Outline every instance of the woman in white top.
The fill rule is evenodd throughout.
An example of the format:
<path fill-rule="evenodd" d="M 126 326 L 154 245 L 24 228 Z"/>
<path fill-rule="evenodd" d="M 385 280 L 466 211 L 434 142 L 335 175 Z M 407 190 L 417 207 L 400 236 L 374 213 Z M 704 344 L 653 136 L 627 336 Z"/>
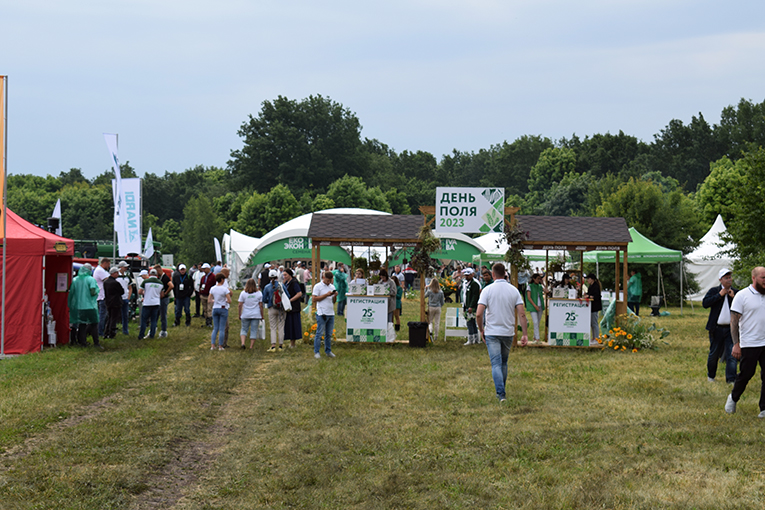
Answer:
<path fill-rule="evenodd" d="M 213 307 L 212 311 L 213 325 L 213 329 L 211 339 L 211 350 L 215 350 L 216 346 L 216 335 L 218 338 L 218 350 L 225 350 L 223 345 L 225 332 L 231 298 L 231 292 L 228 287 L 224 285 L 225 276 L 220 272 L 216 277 L 216 286 L 210 290 L 209 297 L 213 299 Z"/>
<path fill-rule="evenodd" d="M 366 285 L 367 283 L 366 279 L 364 277 L 364 270 L 360 268 L 358 268 L 355 272 L 355 278 L 348 283 L 355 284 L 353 283 L 357 284 Z"/>
<path fill-rule="evenodd" d="M 241 322 L 241 329 L 240 333 L 241 341 L 241 350 L 246 348 L 246 337 L 249 332 L 251 341 L 250 345 L 250 349 L 254 348 L 255 339 L 259 338 L 259 331 L 260 323 L 263 318 L 263 304 L 262 293 L 258 290 L 256 281 L 251 278 L 246 282 L 245 287 L 238 300 L 238 306 L 239 318 Z"/>

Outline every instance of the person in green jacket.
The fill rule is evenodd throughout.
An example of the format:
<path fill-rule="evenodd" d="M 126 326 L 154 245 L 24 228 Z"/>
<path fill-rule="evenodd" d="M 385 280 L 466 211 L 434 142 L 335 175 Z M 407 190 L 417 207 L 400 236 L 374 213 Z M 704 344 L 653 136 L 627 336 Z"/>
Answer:
<path fill-rule="evenodd" d="M 629 309 L 639 316 L 640 303 L 642 296 L 642 277 L 636 270 L 632 269 L 630 272 L 631 276 L 628 282 L 628 296 L 627 300 Z"/>
<path fill-rule="evenodd" d="M 336 299 L 337 303 L 337 316 L 344 316 L 344 312 L 347 301 L 346 296 L 348 288 L 348 276 L 345 271 L 345 267 L 343 263 L 339 262 L 336 269 L 333 271 L 334 281 L 334 286 L 337 293 Z"/>
<path fill-rule="evenodd" d="M 99 289 L 95 279 L 91 276 L 92 266 L 86 263 L 79 269 L 78 274 L 73 280 L 68 297 L 68 304 L 70 312 L 70 323 L 77 333 L 76 338 L 78 344 L 83 347 L 87 346 L 87 334 L 92 336 L 94 345 L 103 350 L 99 342 L 98 329 L 99 316 L 97 299 L 99 293 Z"/>
<path fill-rule="evenodd" d="M 544 288 L 542 284 L 543 280 L 542 274 L 533 274 L 527 287 L 525 298 L 525 304 L 526 308 L 531 314 L 534 327 L 534 337 L 533 342 L 537 344 L 540 340 L 540 324 L 542 315 L 545 308 Z"/>

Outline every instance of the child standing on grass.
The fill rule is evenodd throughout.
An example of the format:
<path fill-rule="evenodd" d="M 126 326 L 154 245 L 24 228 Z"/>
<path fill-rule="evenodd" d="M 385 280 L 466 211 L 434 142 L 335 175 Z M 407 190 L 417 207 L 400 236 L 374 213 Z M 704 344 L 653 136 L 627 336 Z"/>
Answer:
<path fill-rule="evenodd" d="M 425 297 L 428 301 L 428 321 L 433 330 L 433 339 L 437 339 L 439 334 L 439 327 L 442 308 L 445 303 L 445 298 L 437 278 L 433 278 L 427 288 Z"/>
<path fill-rule="evenodd" d="M 249 332 L 251 341 L 250 344 L 250 349 L 254 348 L 255 339 L 260 338 L 259 331 L 260 323 L 263 319 L 263 303 L 262 292 L 258 290 L 257 285 L 254 279 L 250 278 L 246 283 L 245 287 L 238 298 L 239 304 L 239 318 L 241 322 L 241 329 L 240 333 L 241 341 L 241 349 L 246 349 L 246 337 Z"/>

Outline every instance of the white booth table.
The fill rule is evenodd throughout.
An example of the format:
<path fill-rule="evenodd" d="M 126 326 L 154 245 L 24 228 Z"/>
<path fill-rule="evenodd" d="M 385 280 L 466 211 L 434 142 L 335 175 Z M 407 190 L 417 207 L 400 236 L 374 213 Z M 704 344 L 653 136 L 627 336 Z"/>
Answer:
<path fill-rule="evenodd" d="M 388 295 L 374 295 L 354 294 L 348 294 L 345 314 L 346 318 L 346 341 L 351 342 L 384 342 L 393 341 L 395 338 L 388 338 Z M 371 290 L 375 286 L 369 286 Z"/>
<path fill-rule="evenodd" d="M 550 298 L 548 304 L 548 344 L 552 346 L 563 346 L 586 347 L 598 346 L 596 339 L 591 339 L 591 303 L 585 299 L 564 299 Z"/>

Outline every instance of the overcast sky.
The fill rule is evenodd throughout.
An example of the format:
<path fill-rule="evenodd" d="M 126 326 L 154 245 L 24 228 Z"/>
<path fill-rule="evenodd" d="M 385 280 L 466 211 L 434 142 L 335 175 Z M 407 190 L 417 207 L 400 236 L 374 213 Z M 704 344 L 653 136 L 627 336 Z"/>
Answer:
<path fill-rule="evenodd" d="M 471 0 L 342 1 L 254 0 L 68 0 L 0 0 L 0 74 L 8 75 L 8 173 L 56 174 L 75 167 L 91 178 L 110 168 L 102 132 L 119 133 L 121 162 L 129 161 L 139 174 L 182 170 L 198 165 L 225 167 L 231 150 L 242 147 L 236 132 L 249 114 L 257 116 L 263 102 L 281 95 L 299 100 L 313 94 L 325 95 L 356 113 L 363 127 L 362 137 L 378 139 L 398 152 L 424 150 L 440 158 L 453 150 L 474 151 L 530 133 L 556 138 L 622 131 L 648 142 L 673 118 L 687 122 L 700 111 L 710 123 L 718 123 L 721 109 L 742 99 L 765 101 L 765 1 L 597 0 Z"/>

